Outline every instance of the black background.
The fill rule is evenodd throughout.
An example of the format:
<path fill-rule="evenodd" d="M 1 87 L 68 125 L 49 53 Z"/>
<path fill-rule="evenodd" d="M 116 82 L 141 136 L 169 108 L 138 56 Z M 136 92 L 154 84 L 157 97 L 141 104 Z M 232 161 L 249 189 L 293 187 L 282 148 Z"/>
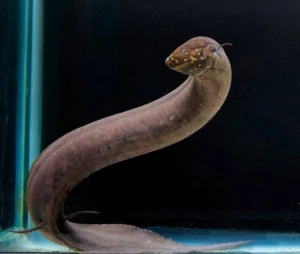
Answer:
<path fill-rule="evenodd" d="M 65 207 L 66 214 L 80 210 L 101 210 L 101 216 L 82 216 L 76 221 L 93 222 L 123 222 L 141 226 L 156 225 L 199 227 L 247 228 L 289 230 L 299 228 L 300 198 L 299 182 L 300 178 L 300 78 L 299 74 L 300 36 L 300 2 L 284 0 L 230 0 L 226 1 L 208 0 L 120 0 L 108 1 L 86 0 L 46 1 L 45 13 L 44 69 L 43 148 L 65 133 L 90 122 L 152 101 L 171 91 L 184 81 L 187 77 L 166 68 L 164 60 L 178 45 L 195 36 L 209 36 L 221 43 L 230 42 L 234 45 L 225 49 L 232 65 L 233 73 L 232 87 L 226 102 L 214 119 L 198 132 L 182 142 L 162 150 L 108 167 L 89 177 L 70 194 Z"/>
<path fill-rule="evenodd" d="M 15 222 L 14 214 L 12 212 L 14 208 L 15 198 L 14 193 L 16 176 L 15 175 L 15 149 L 16 117 L 16 98 L 18 71 L 18 44 L 20 33 L 18 26 L 19 17 L 17 1 L 7 0 L 0 0 L 0 32 L 1 36 L 0 43 L 0 137 L 0 188 L 1 192 L 0 199 L 0 231 L 9 227 Z"/>

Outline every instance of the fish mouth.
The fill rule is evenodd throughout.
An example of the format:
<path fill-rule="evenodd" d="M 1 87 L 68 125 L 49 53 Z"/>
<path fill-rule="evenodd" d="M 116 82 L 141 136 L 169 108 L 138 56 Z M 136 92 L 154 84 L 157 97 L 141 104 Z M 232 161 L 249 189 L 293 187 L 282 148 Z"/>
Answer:
<path fill-rule="evenodd" d="M 191 61 L 192 60 L 188 60 L 177 64 L 170 68 L 175 70 L 177 70 L 175 71 L 181 72 L 185 70 L 189 65 L 190 67 Z"/>
<path fill-rule="evenodd" d="M 185 61 L 181 61 L 178 63 L 177 63 L 174 61 L 170 60 L 169 56 L 165 61 L 165 63 L 169 68 L 174 69 L 180 68 L 185 65 L 191 63 L 192 60 L 189 59 Z"/>

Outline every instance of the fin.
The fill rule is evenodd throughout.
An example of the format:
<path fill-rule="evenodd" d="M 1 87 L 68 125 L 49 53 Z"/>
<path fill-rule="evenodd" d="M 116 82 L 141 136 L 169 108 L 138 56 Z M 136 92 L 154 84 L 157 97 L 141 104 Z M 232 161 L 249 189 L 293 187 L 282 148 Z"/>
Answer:
<path fill-rule="evenodd" d="M 64 216 L 64 220 L 69 220 L 74 219 L 72 218 L 79 216 L 77 215 L 88 214 L 94 214 L 99 215 L 100 213 L 101 212 L 93 211 L 80 211 L 78 212 L 77 212 L 70 214 L 66 216 Z"/>
<path fill-rule="evenodd" d="M 250 240 L 246 241 L 243 241 L 231 242 L 219 244 L 208 245 L 198 246 L 194 246 L 193 248 L 193 252 L 196 251 L 202 251 L 200 252 L 207 251 L 218 251 L 232 249 L 240 246 L 245 245 L 251 242 Z"/>
<path fill-rule="evenodd" d="M 134 226 L 122 224 L 79 224 L 67 221 L 66 222 L 66 226 L 69 232 L 63 235 L 64 240 L 68 243 L 68 247 L 77 251 L 101 253 L 171 253 L 187 253 L 207 251 L 222 250 L 231 249 L 248 243 L 251 241 L 240 241 L 236 242 L 211 245 L 197 246 L 189 246 L 178 243 L 151 231 L 142 229 Z"/>
<path fill-rule="evenodd" d="M 35 227 L 31 228 L 32 229 L 22 230 L 10 230 L 10 232 L 15 233 L 20 233 L 18 234 L 25 233 L 25 234 L 28 233 L 33 232 L 39 230 L 45 226 L 45 223 L 41 223 Z"/>
<path fill-rule="evenodd" d="M 21 233 L 25 234 L 36 231 L 42 229 L 45 225 L 45 223 L 41 223 L 35 227 L 31 228 L 32 229 L 22 230 L 10 230 L 10 232 L 14 233 L 23 234 Z M 68 220 L 72 219 L 77 216 L 83 214 L 100 214 L 100 212 L 92 211 L 79 211 L 66 216 L 64 216 L 64 220 Z"/>

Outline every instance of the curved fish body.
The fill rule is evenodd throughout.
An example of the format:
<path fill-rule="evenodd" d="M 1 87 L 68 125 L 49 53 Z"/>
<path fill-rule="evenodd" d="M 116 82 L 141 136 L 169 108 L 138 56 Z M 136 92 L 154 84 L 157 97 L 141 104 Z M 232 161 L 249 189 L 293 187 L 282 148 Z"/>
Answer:
<path fill-rule="evenodd" d="M 184 253 L 198 251 L 222 250 L 238 246 L 249 242 L 245 241 L 215 245 L 194 247 L 186 246 L 163 237 L 153 232 L 128 225 L 112 224 L 81 224 L 70 222 L 63 212 L 63 204 L 69 192 L 80 182 L 88 176 L 99 170 L 115 163 L 158 150 L 185 139 L 200 129 L 213 118 L 225 101 L 229 91 L 231 82 L 231 66 L 223 48 L 213 39 L 206 37 L 196 37 L 186 42 L 176 49 L 166 60 L 166 64 L 172 69 L 188 76 L 185 82 L 168 94 L 148 104 L 102 119 L 81 127 L 61 137 L 44 150 L 32 166 L 28 181 L 26 197 L 28 209 L 33 221 L 42 234 L 52 241 L 76 251 L 82 251 L 102 253 L 156 253 L 169 252 Z"/>

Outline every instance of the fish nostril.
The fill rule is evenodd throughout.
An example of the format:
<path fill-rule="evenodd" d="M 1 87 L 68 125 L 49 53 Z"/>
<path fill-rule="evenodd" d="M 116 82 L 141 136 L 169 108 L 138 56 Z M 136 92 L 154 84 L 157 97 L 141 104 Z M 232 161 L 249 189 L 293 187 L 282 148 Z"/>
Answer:
<path fill-rule="evenodd" d="M 175 65 L 175 63 L 171 61 L 167 61 L 166 65 L 167 63 L 167 66 L 172 67 L 176 66 Z"/>

